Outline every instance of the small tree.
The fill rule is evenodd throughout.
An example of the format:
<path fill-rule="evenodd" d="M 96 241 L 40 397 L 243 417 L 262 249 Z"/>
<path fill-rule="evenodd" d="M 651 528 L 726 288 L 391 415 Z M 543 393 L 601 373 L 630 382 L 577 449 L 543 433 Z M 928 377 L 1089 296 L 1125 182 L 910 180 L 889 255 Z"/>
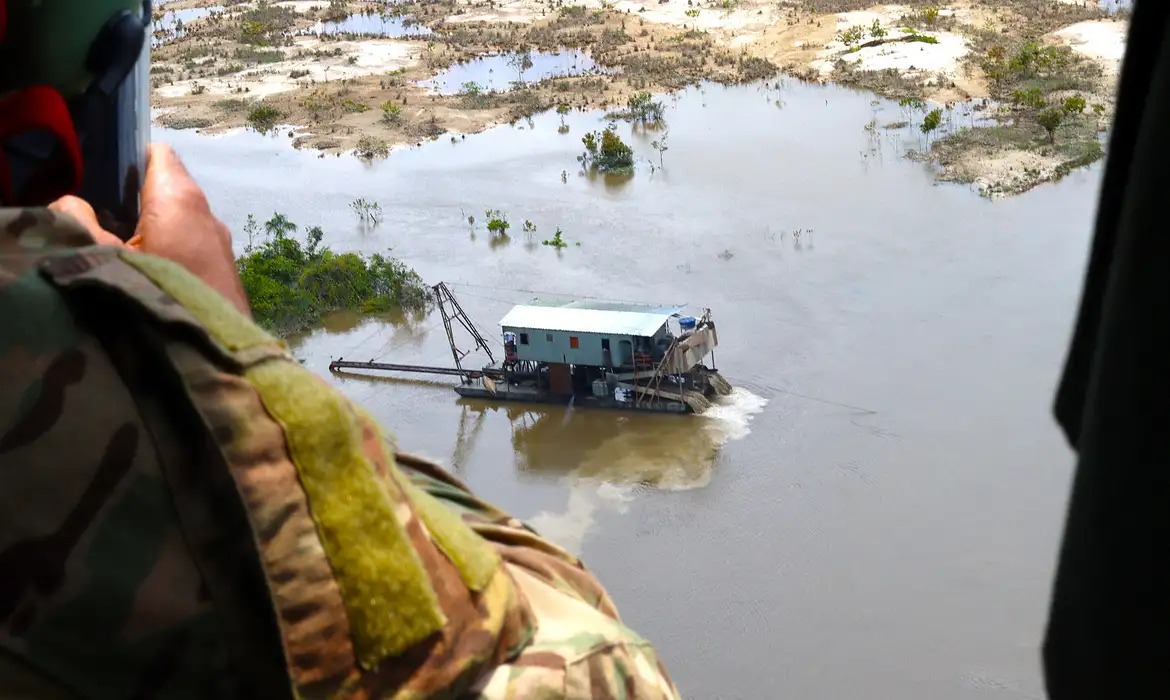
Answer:
<path fill-rule="evenodd" d="M 273 238 L 278 239 L 284 238 L 289 234 L 297 231 L 297 225 L 291 221 L 284 215 L 280 213 L 276 213 L 264 224 L 264 228 L 267 235 Z"/>
<path fill-rule="evenodd" d="M 248 241 L 245 247 L 245 253 L 251 253 L 254 248 L 255 238 L 259 231 L 259 225 L 253 214 L 249 213 L 246 218 L 244 229 Z"/>
<path fill-rule="evenodd" d="M 847 46 L 851 47 L 855 44 L 859 43 L 864 37 L 865 33 L 864 27 L 860 25 L 855 25 L 841 32 L 839 36 L 842 42 Z"/>
<path fill-rule="evenodd" d="M 875 19 L 870 28 L 870 36 L 875 40 L 883 38 L 888 35 L 888 31 L 882 27 L 879 19 Z"/>
<path fill-rule="evenodd" d="M 531 51 L 526 48 L 522 48 L 511 55 L 507 60 L 508 65 L 517 71 L 517 82 L 523 83 L 523 72 L 533 66 Z"/>
<path fill-rule="evenodd" d="M 387 99 L 381 106 L 382 115 L 380 120 L 387 125 L 393 125 L 398 124 L 401 120 L 401 106 Z"/>
<path fill-rule="evenodd" d="M 526 219 L 523 224 L 523 230 L 526 234 L 530 235 L 535 233 L 537 229 L 534 223 L 530 220 Z"/>
<path fill-rule="evenodd" d="M 569 113 L 570 109 L 568 105 L 562 103 L 557 106 L 556 111 L 560 119 L 560 124 L 558 128 L 558 132 L 563 134 L 568 132 L 569 128 L 565 121 L 565 117 Z"/>
<path fill-rule="evenodd" d="M 487 98 L 479 84 L 473 81 L 469 81 L 462 84 L 461 94 L 466 105 L 473 108 L 478 108 L 486 106 Z"/>
<path fill-rule="evenodd" d="M 927 114 L 920 126 L 920 130 L 925 134 L 929 134 L 937 129 L 941 125 L 943 113 L 941 109 L 937 108 Z"/>
<path fill-rule="evenodd" d="M 1037 120 L 1040 125 L 1048 134 L 1050 143 L 1055 143 L 1055 131 L 1061 124 L 1063 117 L 1063 113 L 1060 109 L 1054 108 L 1050 108 L 1042 111 L 1037 115 Z"/>
<path fill-rule="evenodd" d="M 659 153 L 660 161 L 660 168 L 663 167 L 663 155 L 666 150 L 668 150 L 667 139 L 670 131 L 664 132 L 661 138 L 650 142 L 651 147 Z"/>
<path fill-rule="evenodd" d="M 1008 69 L 1013 72 L 1021 75 L 1026 78 L 1032 75 L 1041 59 L 1041 49 L 1039 45 L 1033 42 L 1028 42 L 1021 48 L 1019 52 L 1012 57 L 1008 63 Z"/>
<path fill-rule="evenodd" d="M 506 214 L 499 210 L 485 210 L 485 217 L 488 222 L 486 226 L 488 231 L 495 235 L 506 236 L 511 224 L 507 220 Z"/>
<path fill-rule="evenodd" d="M 917 111 L 925 111 L 926 105 L 924 101 L 919 98 L 911 97 L 900 99 L 899 106 L 904 110 L 904 114 L 908 120 L 913 120 Z"/>
<path fill-rule="evenodd" d="M 306 249 L 306 253 L 311 257 L 316 255 L 319 247 L 324 235 L 323 229 L 318 226 L 312 226 L 306 230 L 306 238 L 307 242 Z"/>

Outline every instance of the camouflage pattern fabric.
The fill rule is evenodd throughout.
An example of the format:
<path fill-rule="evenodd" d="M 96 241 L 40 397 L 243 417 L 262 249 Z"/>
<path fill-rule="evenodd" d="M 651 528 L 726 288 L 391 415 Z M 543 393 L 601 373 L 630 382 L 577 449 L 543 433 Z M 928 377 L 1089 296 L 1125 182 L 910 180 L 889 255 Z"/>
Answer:
<path fill-rule="evenodd" d="M 283 345 L 236 312 L 225 300 L 175 264 L 114 247 L 97 246 L 77 222 L 43 209 L 0 209 L 0 382 L 0 694 L 3 698 L 292 698 L 501 699 L 618 698 L 664 700 L 680 697 L 651 646 L 623 625 L 605 589 L 572 556 L 474 495 L 435 464 L 396 451 L 369 416 L 295 361 Z"/>

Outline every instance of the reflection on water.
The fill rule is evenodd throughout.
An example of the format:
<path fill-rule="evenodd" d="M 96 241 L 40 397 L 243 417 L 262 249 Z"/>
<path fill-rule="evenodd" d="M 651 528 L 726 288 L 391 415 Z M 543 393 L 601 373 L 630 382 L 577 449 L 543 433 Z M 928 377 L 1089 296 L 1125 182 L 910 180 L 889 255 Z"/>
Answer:
<path fill-rule="evenodd" d="M 483 91 L 505 91 L 512 88 L 515 81 L 536 82 L 549 78 L 603 73 L 602 69 L 584 52 L 576 49 L 566 49 L 555 53 L 536 51 L 530 53 L 531 66 L 522 67 L 516 52 L 481 57 L 452 66 L 430 79 L 419 82 L 420 86 L 431 88 L 432 92 L 447 95 L 461 93 L 466 83 L 475 83 Z"/>
<path fill-rule="evenodd" d="M 565 511 L 541 511 L 529 521 L 535 529 L 572 552 L 578 552 L 595 526 L 599 510 L 609 507 L 621 513 L 640 487 L 683 491 L 708 486 L 719 450 L 729 441 L 747 438 L 751 419 L 762 411 L 768 400 L 739 387 L 730 396 L 717 398 L 710 410 L 699 416 L 674 416 L 593 410 L 507 408 L 518 470 L 523 474 L 572 476 L 572 486 Z"/>
<path fill-rule="evenodd" d="M 717 452 L 729 440 L 747 437 L 750 418 L 762 410 L 768 401 L 744 389 L 736 389 L 733 395 L 717 399 L 712 410 L 701 415 L 675 415 L 506 404 L 503 408 L 511 425 L 516 466 L 520 473 L 541 477 L 571 475 L 575 477 L 624 484 L 639 484 L 668 489 L 698 488 L 708 484 Z"/>
<path fill-rule="evenodd" d="M 224 7 L 219 4 L 214 6 L 168 10 L 153 24 L 152 45 L 156 47 L 166 43 L 187 36 L 186 25 L 214 14 L 218 14 L 224 12 Z"/>
<path fill-rule="evenodd" d="M 431 35 L 432 31 L 427 27 L 419 23 L 413 17 L 391 16 L 380 13 L 355 14 L 339 21 L 319 22 L 311 28 L 301 31 L 299 34 L 316 36 L 346 34 L 360 36 L 392 37 L 396 38 Z"/>
<path fill-rule="evenodd" d="M 362 314 L 350 311 L 335 312 L 325 316 L 319 327 L 289 336 L 286 340 L 291 348 L 296 349 L 323 338 L 329 338 L 341 343 L 356 340 L 352 347 L 373 352 L 370 358 L 349 357 L 355 360 L 366 359 L 372 361 L 395 349 L 408 345 L 420 345 L 426 338 L 428 333 L 435 325 L 426 315 L 425 311 L 418 309 L 406 310 L 394 309 L 380 314 Z"/>

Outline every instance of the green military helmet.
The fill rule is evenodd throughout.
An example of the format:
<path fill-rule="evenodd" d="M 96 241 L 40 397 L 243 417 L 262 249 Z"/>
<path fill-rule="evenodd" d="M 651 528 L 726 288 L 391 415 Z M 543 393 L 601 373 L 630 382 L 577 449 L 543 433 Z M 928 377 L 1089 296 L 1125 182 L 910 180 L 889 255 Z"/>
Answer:
<path fill-rule="evenodd" d="M 7 30 L 0 44 L 0 92 L 37 83 L 52 86 L 68 99 L 84 92 L 94 77 L 87 64 L 94 46 L 113 18 L 125 11 L 142 24 L 149 26 L 149 4 L 138 0 L 0 0 L 0 5 L 6 5 Z"/>
<path fill-rule="evenodd" d="M 135 221 L 149 129 L 149 67 L 151 0 L 0 0 L 0 147 L 0 205 L 41 205 L 62 194 L 75 193 L 90 202 L 108 227 L 124 229 Z"/>

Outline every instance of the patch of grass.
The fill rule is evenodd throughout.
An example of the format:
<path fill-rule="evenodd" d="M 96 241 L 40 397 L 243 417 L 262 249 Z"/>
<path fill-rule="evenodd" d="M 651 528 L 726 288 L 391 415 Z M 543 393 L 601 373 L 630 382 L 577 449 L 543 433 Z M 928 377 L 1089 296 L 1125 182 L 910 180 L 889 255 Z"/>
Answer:
<path fill-rule="evenodd" d="M 215 48 L 209 44 L 199 43 L 189 46 L 185 46 L 178 56 L 179 60 L 183 62 L 193 61 L 196 59 L 210 56 L 215 54 Z"/>
<path fill-rule="evenodd" d="M 372 160 L 376 158 L 386 158 L 389 154 L 389 147 L 386 141 L 379 138 L 367 135 L 360 137 L 355 149 L 355 154 L 360 158 L 366 160 Z"/>
<path fill-rule="evenodd" d="M 914 43 L 939 44 L 939 41 L 936 37 L 912 32 L 901 40 L 904 41 Z"/>
<path fill-rule="evenodd" d="M 419 140 L 427 140 L 436 138 L 447 132 L 434 114 L 431 114 L 426 118 L 411 124 L 407 127 L 406 132 L 411 138 Z"/>
<path fill-rule="evenodd" d="M 179 130 L 207 128 L 212 126 L 214 122 L 208 118 L 167 115 L 159 119 L 161 123 L 168 128 Z"/>
<path fill-rule="evenodd" d="M 265 133 L 272 129 L 283 115 L 281 111 L 274 107 L 269 105 L 260 104 L 254 107 L 250 110 L 246 120 L 248 124 L 261 133 Z"/>
<path fill-rule="evenodd" d="M 1066 175 L 1076 169 L 1087 166 L 1105 157 L 1105 149 L 1097 138 L 1079 140 L 1068 145 L 1064 150 L 1068 159 L 1061 163 L 1056 169 L 1056 174 L 1058 178 Z"/>
<path fill-rule="evenodd" d="M 839 82 L 873 92 L 885 97 L 897 100 L 910 97 L 918 97 L 922 92 L 922 85 L 919 80 L 902 75 L 897 69 L 888 69 L 877 71 L 858 70 L 853 64 L 839 59 L 835 65 L 837 78 Z"/>
<path fill-rule="evenodd" d="M 632 86 L 639 88 L 649 85 L 660 85 L 673 89 L 683 88 L 694 80 L 678 57 L 673 56 L 655 55 L 647 53 L 636 53 L 623 58 L 621 62 L 623 73 Z"/>
<path fill-rule="evenodd" d="M 247 108 L 248 104 L 246 100 L 239 98 L 226 98 L 215 101 L 214 105 L 216 108 L 225 112 L 237 112 L 242 111 Z"/>
<path fill-rule="evenodd" d="M 237 47 L 232 54 L 233 59 L 247 63 L 254 64 L 259 64 L 279 62 L 284 59 L 284 55 L 281 51 L 274 49 L 262 49 L 251 46 Z"/>
<path fill-rule="evenodd" d="M 707 32 L 694 29 L 690 29 L 683 32 L 670 36 L 665 39 L 666 42 L 682 42 L 690 40 L 702 40 L 708 37 Z"/>
<path fill-rule="evenodd" d="M 582 5 L 568 5 L 560 8 L 557 17 L 550 25 L 553 29 L 569 27 L 584 26 L 605 23 L 605 11 L 598 10 L 592 11 Z"/>
<path fill-rule="evenodd" d="M 242 43 L 256 45 L 275 45 L 292 41 L 285 33 L 295 24 L 299 14 L 291 8 L 261 3 L 243 12 L 238 24 L 238 40 Z"/>
<path fill-rule="evenodd" d="M 471 81 L 463 83 L 460 93 L 462 107 L 469 109 L 483 109 L 489 107 L 491 102 L 490 94 L 483 89 L 477 82 Z"/>
<path fill-rule="evenodd" d="M 738 65 L 738 80 L 742 82 L 753 82 L 770 79 L 776 76 L 780 69 L 773 63 L 767 59 L 751 56 L 742 57 Z"/>
<path fill-rule="evenodd" d="M 954 164 L 971 151 L 993 152 L 1008 149 L 1031 150 L 1045 141 L 1043 131 L 1035 126 L 1022 124 L 983 126 L 963 128 L 939 138 L 932 143 L 931 150 L 936 160 L 943 165 Z"/>

